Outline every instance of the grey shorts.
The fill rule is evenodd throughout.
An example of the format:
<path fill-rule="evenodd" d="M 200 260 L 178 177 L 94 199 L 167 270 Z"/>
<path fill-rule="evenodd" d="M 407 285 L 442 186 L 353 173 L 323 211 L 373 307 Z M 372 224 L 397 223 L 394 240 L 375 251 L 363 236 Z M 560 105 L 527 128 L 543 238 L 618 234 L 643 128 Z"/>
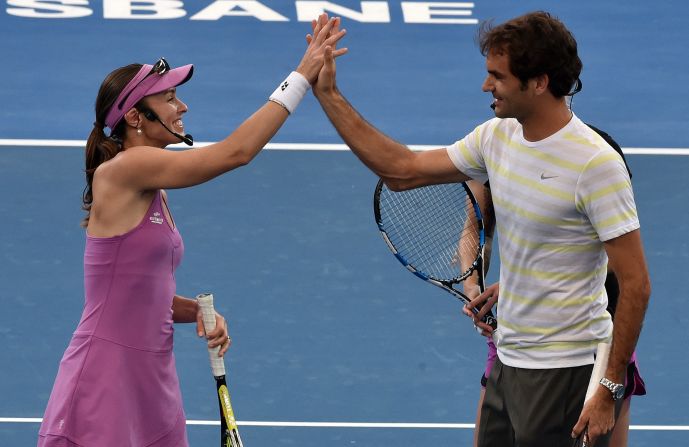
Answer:
<path fill-rule="evenodd" d="M 478 447 L 508 447 L 512 446 L 527 447 L 568 447 L 572 445 L 571 431 L 580 416 L 593 365 L 555 369 L 525 369 L 505 366 L 497 358 L 488 378 L 481 416 L 478 437 Z M 596 441 L 596 447 L 608 447 L 610 434 Z"/>

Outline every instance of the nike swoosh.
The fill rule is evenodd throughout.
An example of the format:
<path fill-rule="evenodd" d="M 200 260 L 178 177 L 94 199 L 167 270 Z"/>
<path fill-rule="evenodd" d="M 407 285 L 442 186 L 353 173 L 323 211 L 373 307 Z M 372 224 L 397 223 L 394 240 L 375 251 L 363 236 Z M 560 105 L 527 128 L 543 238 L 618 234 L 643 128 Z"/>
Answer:
<path fill-rule="evenodd" d="M 545 176 L 543 172 L 540 177 L 542 181 L 543 180 L 555 178 L 559 177 L 557 176 Z"/>

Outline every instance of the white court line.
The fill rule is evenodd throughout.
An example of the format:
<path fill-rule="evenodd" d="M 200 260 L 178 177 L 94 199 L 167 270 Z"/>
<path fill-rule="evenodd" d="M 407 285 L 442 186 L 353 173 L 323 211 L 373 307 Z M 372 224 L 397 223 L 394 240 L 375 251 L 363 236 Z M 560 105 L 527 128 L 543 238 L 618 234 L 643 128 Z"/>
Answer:
<path fill-rule="evenodd" d="M 426 429 L 430 428 L 457 429 L 455 428 L 473 429 L 475 424 L 445 423 L 379 423 L 347 422 L 333 422 L 277 421 L 237 421 L 237 425 L 244 426 L 277 427 L 307 427 L 311 428 L 315 427 L 326 428 L 422 428 Z M 220 425 L 220 421 L 200 421 L 188 420 L 186 425 Z"/>
<path fill-rule="evenodd" d="M 82 148 L 86 145 L 86 140 L 61 140 L 39 139 L 0 139 L 0 147 L 21 147 L 44 148 Z M 268 143 L 264 148 L 270 150 L 320 151 L 345 151 L 349 149 L 345 144 L 309 143 Z M 689 155 L 689 148 L 669 148 L 649 147 L 645 148 L 635 147 L 626 147 L 622 149 L 625 154 L 636 155 L 679 155 L 684 156 Z M 442 145 L 409 145 L 410 149 L 421 151 L 442 147 Z M 201 147 L 213 144 L 213 142 L 196 142 L 194 147 Z M 178 144 L 170 146 L 177 148 L 185 148 L 185 145 Z"/>
<path fill-rule="evenodd" d="M 297 422 L 275 421 L 236 421 L 239 426 L 282 427 L 312 427 L 329 428 L 402 428 L 425 429 L 474 429 L 474 423 L 370 423 L 348 422 Z M 675 425 L 631 425 L 630 430 L 669 431 L 689 431 L 689 426 Z M 0 423 L 40 423 L 43 418 L 18 418 L 0 417 Z M 187 420 L 187 425 L 216 426 L 220 425 L 220 421 L 196 420 Z"/>

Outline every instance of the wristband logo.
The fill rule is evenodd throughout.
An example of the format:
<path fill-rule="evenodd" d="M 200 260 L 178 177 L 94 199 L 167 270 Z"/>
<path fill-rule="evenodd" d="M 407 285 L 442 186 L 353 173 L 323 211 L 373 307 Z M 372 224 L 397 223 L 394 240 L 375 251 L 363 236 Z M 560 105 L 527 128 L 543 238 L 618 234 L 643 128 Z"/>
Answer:
<path fill-rule="evenodd" d="M 287 81 L 283 82 L 283 83 L 280 88 L 281 88 L 281 91 L 284 91 L 289 85 L 290 84 Z"/>

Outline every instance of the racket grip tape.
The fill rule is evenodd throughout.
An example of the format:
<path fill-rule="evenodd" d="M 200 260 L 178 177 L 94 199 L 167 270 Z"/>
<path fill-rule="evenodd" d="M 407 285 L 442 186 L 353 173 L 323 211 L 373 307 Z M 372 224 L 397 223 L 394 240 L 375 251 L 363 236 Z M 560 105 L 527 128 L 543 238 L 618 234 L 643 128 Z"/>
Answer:
<path fill-rule="evenodd" d="M 595 393 L 600 386 L 600 380 L 604 375 L 607 368 L 609 355 L 611 347 L 611 343 L 598 343 L 596 356 L 591 376 L 585 398 L 585 402 L 589 400 Z"/>
<path fill-rule="evenodd" d="M 216 315 L 213 303 L 213 294 L 211 293 L 198 294 L 196 298 L 201 310 L 203 322 L 206 333 L 213 331 L 216 325 Z M 218 356 L 220 346 L 212 348 L 208 348 L 210 361 L 212 372 L 215 377 L 225 376 L 225 368 L 223 358 Z"/>

